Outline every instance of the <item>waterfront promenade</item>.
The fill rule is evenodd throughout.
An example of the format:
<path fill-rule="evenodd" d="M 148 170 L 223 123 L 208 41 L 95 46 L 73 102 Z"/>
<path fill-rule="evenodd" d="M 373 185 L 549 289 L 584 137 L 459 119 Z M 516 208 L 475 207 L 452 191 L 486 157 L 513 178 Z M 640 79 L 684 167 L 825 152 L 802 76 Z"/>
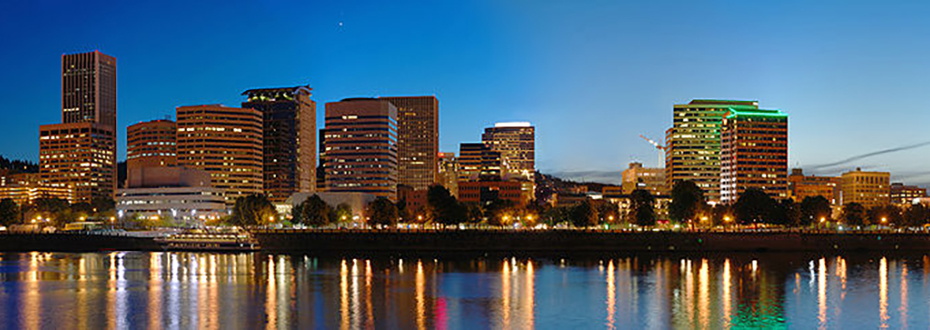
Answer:
<path fill-rule="evenodd" d="M 853 231 L 833 232 L 775 230 L 761 231 L 626 231 L 567 229 L 533 230 L 490 230 L 486 229 L 444 230 L 322 230 L 315 229 L 286 230 L 251 230 L 251 235 L 258 241 L 262 252 L 331 254 L 372 252 L 425 253 L 576 253 L 649 252 L 654 253 L 677 252 L 755 252 L 902 251 L 917 252 L 930 250 L 930 234 L 923 232 L 874 231 L 862 232 Z M 0 251 L 107 251 L 118 250 L 157 251 L 162 248 L 151 238 L 128 235 L 113 235 L 78 233 L 2 233 L 0 237 Z"/>

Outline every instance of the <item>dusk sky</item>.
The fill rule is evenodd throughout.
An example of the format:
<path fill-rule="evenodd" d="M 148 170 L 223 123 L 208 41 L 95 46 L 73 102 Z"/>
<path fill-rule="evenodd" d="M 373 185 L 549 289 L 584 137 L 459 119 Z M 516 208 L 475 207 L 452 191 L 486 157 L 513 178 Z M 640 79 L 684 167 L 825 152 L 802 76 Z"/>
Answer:
<path fill-rule="evenodd" d="M 436 95 L 440 101 L 440 150 L 458 152 L 458 143 L 479 141 L 482 129 L 498 121 L 530 121 L 537 127 L 536 164 L 540 171 L 574 178 L 618 183 L 620 171 L 634 159 L 655 167 L 658 151 L 637 136 L 641 134 L 660 140 L 671 123 L 672 105 L 698 98 L 759 100 L 761 108 L 779 109 L 789 114 L 789 166 L 820 174 L 837 174 L 856 167 L 892 172 L 892 180 L 923 185 L 930 183 L 930 134 L 926 134 L 930 113 L 926 108 L 930 76 L 930 2 L 894 3 L 875 1 L 680 1 L 446 1 L 413 2 L 389 1 L 284 1 L 148 2 L 126 1 L 92 4 L 82 1 L 10 0 L 0 2 L 0 94 L 2 111 L 0 155 L 38 162 L 38 125 L 60 122 L 60 55 L 97 49 L 118 59 L 119 159 L 125 159 L 125 127 L 136 122 L 174 116 L 176 106 L 219 103 L 239 107 L 242 91 L 250 88 L 312 85 L 320 129 L 326 102 L 357 96 Z M 846 158 L 911 145 L 919 147 L 843 162 Z"/>

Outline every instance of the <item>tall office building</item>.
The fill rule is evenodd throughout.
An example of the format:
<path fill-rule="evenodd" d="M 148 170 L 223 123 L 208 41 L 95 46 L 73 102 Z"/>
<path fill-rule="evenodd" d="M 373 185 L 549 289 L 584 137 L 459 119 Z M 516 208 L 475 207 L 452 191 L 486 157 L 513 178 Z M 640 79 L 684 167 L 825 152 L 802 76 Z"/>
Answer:
<path fill-rule="evenodd" d="M 501 181 L 501 175 L 502 161 L 501 152 L 493 151 L 483 143 L 461 143 L 458 161 L 458 177 L 459 181 Z"/>
<path fill-rule="evenodd" d="M 862 171 L 859 167 L 855 171 L 851 171 L 841 174 L 842 183 L 841 187 L 840 204 L 843 205 L 854 202 L 860 204 L 866 208 L 889 205 L 891 203 L 890 192 L 890 172 Z"/>
<path fill-rule="evenodd" d="M 75 202 L 88 202 L 95 198 L 113 199 L 116 183 L 116 99 L 116 58 L 95 51 L 93 52 L 62 55 L 61 62 L 61 100 L 62 124 L 40 125 L 40 175 L 41 185 L 57 188 L 71 187 Z"/>
<path fill-rule="evenodd" d="M 227 204 L 233 204 L 236 198 L 253 194 L 261 194 L 263 190 L 263 135 L 262 114 L 258 110 L 229 107 L 217 105 L 178 106 L 176 115 L 178 131 L 177 138 L 178 165 L 189 168 L 204 170 L 210 173 L 213 187 L 221 189 L 225 192 Z"/>
<path fill-rule="evenodd" d="M 326 192 L 356 192 L 367 193 L 395 200 L 397 187 L 397 108 L 387 100 L 368 98 L 351 98 L 336 102 L 326 103 L 325 108 L 324 148 L 322 161 L 325 172 Z"/>
<path fill-rule="evenodd" d="M 414 96 L 410 97 L 380 97 L 380 99 L 389 101 L 397 108 L 398 184 L 409 186 L 416 190 L 424 190 L 436 182 L 439 135 L 438 123 L 439 103 L 435 96 Z"/>
<path fill-rule="evenodd" d="M 674 105 L 673 110 L 673 126 L 666 131 L 666 184 L 670 191 L 676 182 L 688 180 L 693 182 L 704 191 L 705 197 L 710 202 L 720 202 L 721 169 L 720 162 L 722 120 L 725 113 L 731 109 L 740 110 L 751 110 L 758 109 L 758 101 L 693 100 L 689 103 Z"/>
<path fill-rule="evenodd" d="M 177 126 L 175 122 L 170 120 L 153 120 L 130 125 L 127 129 L 127 172 L 136 169 L 147 167 L 160 167 L 173 166 L 177 165 Z"/>
<path fill-rule="evenodd" d="M 496 123 L 494 127 L 486 128 L 482 137 L 483 143 L 493 151 L 499 152 L 501 156 L 501 174 L 505 180 L 514 179 L 520 179 L 533 182 L 535 173 L 535 128 L 528 122 L 511 122 L 509 123 Z"/>
<path fill-rule="evenodd" d="M 721 154 L 721 202 L 726 203 L 734 203 L 745 190 L 752 188 L 760 189 L 774 199 L 784 199 L 789 197 L 787 176 L 788 166 L 788 116 L 778 110 L 750 109 L 737 109 L 729 108 L 722 121 Z"/>
<path fill-rule="evenodd" d="M 250 89 L 241 94 L 248 97 L 241 107 L 259 110 L 263 115 L 263 172 L 264 192 L 272 202 L 283 202 L 295 192 L 316 192 L 316 104 L 311 98 L 311 89 L 309 86 L 256 89 Z"/>
<path fill-rule="evenodd" d="M 112 199 L 114 197 L 116 172 L 115 163 L 115 135 L 109 126 L 87 122 L 44 125 L 40 126 L 39 142 L 40 150 L 40 178 L 42 185 L 57 189 L 71 188 L 74 197 L 73 202 L 89 202 L 96 198 Z"/>
<path fill-rule="evenodd" d="M 62 81 L 62 123 L 96 123 L 110 127 L 115 133 L 117 105 L 116 59 L 97 51 L 92 52 L 62 55 L 61 63 Z"/>

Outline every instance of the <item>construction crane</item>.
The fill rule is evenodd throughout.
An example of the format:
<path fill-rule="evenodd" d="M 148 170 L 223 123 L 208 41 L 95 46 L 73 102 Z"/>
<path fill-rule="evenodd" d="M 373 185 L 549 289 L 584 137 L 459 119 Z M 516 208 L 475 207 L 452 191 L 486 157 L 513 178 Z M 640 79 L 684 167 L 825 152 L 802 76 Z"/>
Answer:
<path fill-rule="evenodd" d="M 662 157 L 664 156 L 665 151 L 667 147 L 662 145 L 655 141 L 641 134 L 638 136 L 645 140 L 659 150 L 659 152 L 657 162 L 657 166 L 660 167 L 664 167 L 664 165 L 662 161 Z"/>

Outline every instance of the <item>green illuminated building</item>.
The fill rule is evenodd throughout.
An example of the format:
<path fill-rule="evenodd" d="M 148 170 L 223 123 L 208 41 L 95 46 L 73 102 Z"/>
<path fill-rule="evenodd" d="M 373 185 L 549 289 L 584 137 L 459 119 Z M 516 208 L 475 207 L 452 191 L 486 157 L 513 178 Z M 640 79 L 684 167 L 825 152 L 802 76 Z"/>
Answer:
<path fill-rule="evenodd" d="M 697 184 L 704 192 L 706 199 L 711 202 L 719 202 L 721 194 L 721 143 L 722 121 L 725 114 L 731 110 L 758 110 L 758 101 L 708 100 L 693 100 L 687 104 L 674 105 L 673 112 L 673 126 L 666 131 L 666 180 L 669 190 L 676 182 L 690 180 Z"/>

